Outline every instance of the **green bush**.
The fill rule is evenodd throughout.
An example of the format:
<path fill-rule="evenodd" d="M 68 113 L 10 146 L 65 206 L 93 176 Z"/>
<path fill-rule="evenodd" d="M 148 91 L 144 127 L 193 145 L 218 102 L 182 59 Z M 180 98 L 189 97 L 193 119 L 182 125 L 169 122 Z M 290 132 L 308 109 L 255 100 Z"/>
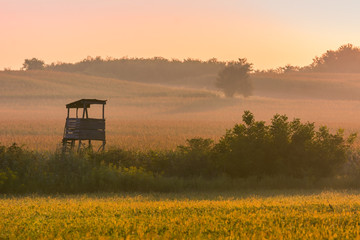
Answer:
<path fill-rule="evenodd" d="M 318 131 L 315 130 L 314 123 L 301 123 L 299 119 L 295 119 L 289 123 L 287 116 L 276 114 L 271 121 L 271 125 L 267 125 L 262 121 L 255 121 L 253 114 L 246 110 L 243 116 L 243 124 L 238 124 L 232 129 L 227 131 L 225 135 L 214 148 L 218 164 L 222 165 L 223 171 L 233 177 L 264 176 L 283 175 L 295 177 L 303 177 L 307 176 L 322 177 L 326 177 L 333 176 L 341 167 L 345 162 L 347 158 L 347 153 L 357 134 L 352 134 L 345 140 L 343 130 L 338 130 L 335 134 L 331 134 L 326 126 L 320 127 Z"/>
<path fill-rule="evenodd" d="M 252 113 L 246 110 L 243 116 L 243 123 L 235 125 L 233 129 L 228 130 L 216 145 L 212 139 L 195 138 L 187 140 L 185 145 L 181 145 L 172 151 L 153 151 L 141 152 L 112 149 L 104 152 L 96 153 L 90 151 L 79 154 L 75 153 L 64 154 L 57 152 L 48 154 L 33 152 L 15 144 L 8 147 L 0 145 L 0 193 L 73 193 L 107 191 L 111 192 L 132 191 L 171 191 L 213 189 L 230 189 L 235 187 L 258 186 L 288 186 L 281 183 L 282 179 L 292 179 L 292 185 L 296 185 L 299 181 L 303 181 L 305 187 L 321 179 L 328 179 L 335 176 L 341 177 L 343 183 L 347 182 L 352 186 L 356 186 L 360 175 L 360 170 L 359 150 L 349 152 L 350 148 L 357 134 L 351 134 L 348 138 L 344 138 L 344 130 L 339 130 L 333 135 L 325 125 L 315 130 L 314 123 L 301 123 L 299 119 L 290 120 L 284 115 L 275 114 L 268 126 L 264 121 L 256 121 Z"/>

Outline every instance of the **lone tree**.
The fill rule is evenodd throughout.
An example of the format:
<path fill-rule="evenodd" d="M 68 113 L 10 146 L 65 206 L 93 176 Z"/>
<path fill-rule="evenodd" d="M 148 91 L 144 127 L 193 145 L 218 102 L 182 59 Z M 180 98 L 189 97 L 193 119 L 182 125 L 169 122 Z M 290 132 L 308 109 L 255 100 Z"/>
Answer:
<path fill-rule="evenodd" d="M 239 60 L 237 61 L 227 63 L 225 67 L 219 72 L 215 83 L 217 88 L 221 89 L 224 93 L 226 97 L 232 97 L 236 94 L 240 94 L 246 97 L 250 96 L 252 92 L 252 84 L 250 79 L 249 74 L 252 70 L 252 64 L 247 62 L 247 58 L 239 58 Z"/>
<path fill-rule="evenodd" d="M 44 61 L 40 60 L 36 58 L 31 58 L 33 59 L 25 59 L 24 63 L 23 64 L 23 69 L 28 70 L 40 70 L 44 68 Z"/>

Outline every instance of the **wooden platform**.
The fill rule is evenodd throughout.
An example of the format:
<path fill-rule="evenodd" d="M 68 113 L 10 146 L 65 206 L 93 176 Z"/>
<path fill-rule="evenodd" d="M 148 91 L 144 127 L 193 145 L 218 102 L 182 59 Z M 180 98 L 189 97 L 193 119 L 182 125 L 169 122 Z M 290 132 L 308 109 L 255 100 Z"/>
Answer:
<path fill-rule="evenodd" d="M 63 140 L 98 140 L 105 141 L 105 119 L 79 118 L 67 118 L 66 121 Z"/>

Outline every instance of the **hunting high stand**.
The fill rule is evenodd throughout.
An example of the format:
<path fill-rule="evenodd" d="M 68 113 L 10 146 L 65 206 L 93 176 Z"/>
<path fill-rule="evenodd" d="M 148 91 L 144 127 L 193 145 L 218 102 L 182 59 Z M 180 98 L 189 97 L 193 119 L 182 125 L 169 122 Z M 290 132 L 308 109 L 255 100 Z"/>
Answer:
<path fill-rule="evenodd" d="M 105 139 L 105 118 L 104 111 L 106 100 L 88 99 L 82 99 L 77 101 L 70 103 L 66 105 L 67 111 L 67 115 L 64 132 L 62 143 L 63 145 L 63 152 L 67 152 L 75 148 L 76 141 L 78 141 L 78 145 L 77 149 L 78 153 L 82 148 L 86 148 L 86 139 L 88 142 L 88 148 L 92 148 L 92 140 L 102 141 L 99 151 L 105 149 L 106 140 Z M 93 104 L 98 104 L 102 105 L 102 118 L 89 118 L 88 109 Z M 76 109 L 76 118 L 70 118 L 70 109 Z M 82 116 L 83 117 L 79 118 L 79 109 L 82 109 Z"/>

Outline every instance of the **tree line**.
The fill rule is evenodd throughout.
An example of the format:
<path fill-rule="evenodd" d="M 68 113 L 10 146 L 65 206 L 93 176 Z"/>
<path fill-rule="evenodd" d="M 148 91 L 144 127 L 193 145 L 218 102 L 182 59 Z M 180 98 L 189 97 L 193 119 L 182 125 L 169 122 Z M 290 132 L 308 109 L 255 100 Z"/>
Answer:
<path fill-rule="evenodd" d="M 125 57 L 117 59 L 115 58 L 110 58 L 104 59 L 100 57 L 87 57 L 81 61 L 74 63 L 62 63 L 62 62 L 47 64 L 43 61 L 36 58 L 30 59 L 26 59 L 23 65 L 23 70 L 45 70 L 65 72 L 85 73 L 91 75 L 110 77 L 126 80 L 153 83 L 170 83 L 182 79 L 206 75 L 216 74 L 226 63 L 218 60 L 214 58 L 207 61 L 200 61 L 202 60 L 188 58 L 183 60 L 174 59 L 170 60 L 161 57 L 147 58 L 131 58 Z"/>
<path fill-rule="evenodd" d="M 163 58 L 157 57 L 151 59 L 135 58 L 110 59 L 104 60 L 99 57 L 94 58 L 88 57 L 82 61 L 74 64 L 68 63 L 60 63 L 45 65 L 44 61 L 34 58 L 24 60 L 23 69 L 28 70 L 44 70 L 83 73 L 92 75 L 110 77 L 126 80 L 131 80 L 150 83 L 169 83 L 188 78 L 194 78 L 204 76 L 217 76 L 215 86 L 223 91 L 226 97 L 232 97 L 237 93 L 245 97 L 250 96 L 252 92 L 252 84 L 250 78 L 250 74 L 252 70 L 252 64 L 247 62 L 247 59 L 244 58 L 237 61 L 223 62 L 212 59 L 205 61 L 191 59 L 187 59 L 182 61 L 178 60 L 168 60 Z"/>
<path fill-rule="evenodd" d="M 283 74 L 295 72 L 311 72 L 334 73 L 360 73 L 360 67 L 359 69 L 360 61 L 360 48 L 355 46 L 351 44 L 346 44 L 341 46 L 336 50 L 329 50 L 324 53 L 320 56 L 316 56 L 313 60 L 311 64 L 302 67 L 289 64 L 285 66 L 272 69 L 264 70 L 256 70 L 256 72 L 263 73 L 272 73 Z"/>
<path fill-rule="evenodd" d="M 60 62 L 47 64 L 42 60 L 35 58 L 29 59 L 25 59 L 23 66 L 23 70 L 41 70 L 39 69 L 49 70 L 71 72 L 82 72 L 97 75 L 102 75 L 104 74 L 125 79 L 136 79 L 142 81 L 147 81 L 143 76 L 147 76 L 152 80 L 161 81 L 170 81 L 174 78 L 192 77 L 204 74 L 216 74 L 229 63 L 234 61 L 220 61 L 215 58 L 205 61 L 190 58 L 182 60 L 176 59 L 169 60 L 161 57 L 147 58 L 131 58 L 125 57 L 116 59 L 116 58 L 87 57 L 81 61 L 74 63 L 66 63 Z M 255 72 L 265 72 L 284 73 L 300 71 L 301 72 L 326 72 L 349 73 L 356 73 L 360 72 L 359 63 L 360 65 L 360 48 L 350 44 L 341 45 L 337 50 L 328 50 L 320 56 L 316 56 L 311 64 L 302 67 L 298 66 L 294 66 L 289 64 L 285 66 L 266 70 L 262 70 L 256 69 Z M 144 74 L 139 76 L 139 72 Z"/>
<path fill-rule="evenodd" d="M 232 97 L 235 95 L 251 96 L 253 88 L 251 77 L 251 73 L 267 73 L 284 74 L 296 72 L 326 72 L 349 73 L 360 73 L 360 48 L 354 46 L 350 44 L 346 44 L 335 50 L 329 50 L 319 57 L 315 57 L 310 65 L 303 67 L 288 65 L 274 69 L 264 70 L 254 70 L 253 65 L 244 58 L 240 58 L 236 61 L 219 61 L 215 58 L 204 61 L 193 59 L 189 59 L 179 60 L 175 59 L 169 60 L 161 57 L 147 58 L 128 58 L 126 57 L 118 59 L 111 58 L 103 59 L 100 57 L 93 58 L 89 57 L 77 63 L 53 63 L 46 65 L 44 61 L 34 58 L 24 60 L 23 69 L 28 70 L 43 70 L 80 73 L 105 77 L 110 77 L 125 80 L 149 83 L 174 84 L 184 85 L 188 84 L 189 78 L 192 81 L 200 81 L 201 78 L 206 78 L 205 82 L 199 83 L 204 87 L 216 87 L 222 91 L 226 97 Z"/>

